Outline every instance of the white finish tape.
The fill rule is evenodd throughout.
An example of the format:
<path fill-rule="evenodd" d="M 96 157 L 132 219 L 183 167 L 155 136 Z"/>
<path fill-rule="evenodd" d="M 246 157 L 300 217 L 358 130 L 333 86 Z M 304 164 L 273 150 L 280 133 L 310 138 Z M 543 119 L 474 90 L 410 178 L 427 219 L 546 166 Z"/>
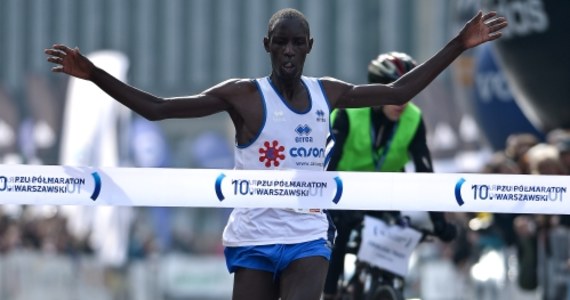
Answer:
<path fill-rule="evenodd" d="M 101 168 L 57 166 L 0 165 L 0 204 L 57 205 L 173 206 L 184 207 L 263 207 L 308 209 L 312 208 L 362 210 L 455 211 L 513 213 L 570 214 L 570 176 L 474 174 L 402 173 L 287 171 L 205 169 L 133 168 Z"/>

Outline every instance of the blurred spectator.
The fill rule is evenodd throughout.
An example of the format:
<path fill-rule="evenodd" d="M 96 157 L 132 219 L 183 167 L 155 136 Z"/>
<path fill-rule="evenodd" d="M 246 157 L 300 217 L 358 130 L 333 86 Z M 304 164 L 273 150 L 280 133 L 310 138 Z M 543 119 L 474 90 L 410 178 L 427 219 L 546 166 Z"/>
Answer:
<path fill-rule="evenodd" d="M 569 135 L 563 140 L 558 141 L 555 145 L 559 153 L 559 158 L 561 163 L 564 167 L 566 170 L 566 174 L 570 176 L 570 135 Z"/>
<path fill-rule="evenodd" d="M 568 299 L 568 291 L 570 270 L 569 266 L 570 256 L 568 249 L 568 237 L 570 233 L 564 224 L 568 223 L 568 216 L 546 215 L 521 215 L 516 218 L 514 224 L 518 239 L 518 253 L 520 265 L 519 284 L 523 289 L 532 290 L 540 286 L 542 290 L 542 299 L 549 300 Z M 538 143 L 527 150 L 525 157 L 531 175 L 564 175 L 568 172 L 560 159 L 560 154 L 556 146 L 545 143 Z"/>
<path fill-rule="evenodd" d="M 505 152 L 506 156 L 510 158 L 518 164 L 520 169 L 523 174 L 529 174 L 528 165 L 525 159 L 525 153 L 532 147 L 540 142 L 538 137 L 532 134 L 528 133 L 515 133 L 517 134 L 512 134 L 507 138 L 506 143 Z"/>
<path fill-rule="evenodd" d="M 536 175 L 540 174 L 545 175 L 563 175 L 567 174 L 567 170 L 560 159 L 559 150 L 554 146 L 549 144 L 543 143 L 539 143 L 529 149 L 525 156 L 528 164 L 528 169 L 530 174 L 534 174 Z"/>
<path fill-rule="evenodd" d="M 42 215 L 30 213 L 30 208 L 26 206 L 20 216 L 16 218 L 0 213 L 0 253 L 4 254 L 8 254 L 15 251 L 26 250 L 30 250 L 65 255 L 75 255 L 81 253 L 91 253 L 91 250 L 85 242 L 73 238 L 67 229 L 67 221 L 54 207 L 54 213 L 50 215 Z"/>
<path fill-rule="evenodd" d="M 499 174 L 521 174 L 522 172 L 518 164 L 509 157 L 503 152 L 499 151 L 494 153 L 491 157 L 489 161 L 485 164 L 482 170 L 482 173 Z"/>
<path fill-rule="evenodd" d="M 16 221 L 12 219 L 5 216 L 2 216 L 0 220 L 0 253 L 4 254 L 10 251 L 22 247 L 22 236 L 21 229 L 18 225 Z"/>
<path fill-rule="evenodd" d="M 499 213 L 494 213 L 491 217 L 489 228 L 484 228 L 488 230 L 482 230 L 480 234 L 491 234 L 501 239 L 505 246 L 513 246 L 516 242 L 516 238 L 513 225 L 513 221 L 517 216 L 517 214 Z M 497 174 L 521 174 L 522 172 L 520 166 L 502 151 L 499 151 L 494 153 L 488 162 L 483 167 L 482 173 Z"/>
<path fill-rule="evenodd" d="M 570 139 L 570 129 L 566 129 L 558 128 L 548 132 L 546 136 L 546 141 L 548 144 L 555 145 L 559 142 L 561 142 Z"/>

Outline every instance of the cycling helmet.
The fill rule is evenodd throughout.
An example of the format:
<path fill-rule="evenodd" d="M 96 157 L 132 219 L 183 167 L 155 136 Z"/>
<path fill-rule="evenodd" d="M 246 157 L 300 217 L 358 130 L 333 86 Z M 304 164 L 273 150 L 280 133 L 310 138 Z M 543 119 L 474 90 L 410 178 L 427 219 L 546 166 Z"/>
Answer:
<path fill-rule="evenodd" d="M 379 83 L 386 84 L 394 81 L 412 69 L 417 65 L 413 58 L 406 53 L 396 52 L 390 52 L 381 54 L 370 62 L 368 66 L 368 83 Z"/>

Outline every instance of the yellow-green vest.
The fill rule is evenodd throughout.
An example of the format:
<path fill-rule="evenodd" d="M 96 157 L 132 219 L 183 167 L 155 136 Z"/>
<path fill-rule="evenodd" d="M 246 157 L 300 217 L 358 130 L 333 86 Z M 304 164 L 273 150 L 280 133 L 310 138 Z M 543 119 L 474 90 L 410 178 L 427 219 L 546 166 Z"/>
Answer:
<path fill-rule="evenodd" d="M 349 129 L 347 137 L 342 150 L 342 155 L 337 168 L 338 171 L 377 171 L 372 152 L 371 121 L 371 108 L 356 108 L 346 109 L 349 123 Z M 388 151 L 385 156 L 379 171 L 388 172 L 394 172 L 402 170 L 409 160 L 408 148 L 416 132 L 421 120 L 421 110 L 415 105 L 409 102 L 399 119 L 396 130 L 392 135 Z M 385 146 L 378 150 L 378 156 L 382 155 Z M 336 109 L 331 116 L 331 121 L 336 117 Z"/>

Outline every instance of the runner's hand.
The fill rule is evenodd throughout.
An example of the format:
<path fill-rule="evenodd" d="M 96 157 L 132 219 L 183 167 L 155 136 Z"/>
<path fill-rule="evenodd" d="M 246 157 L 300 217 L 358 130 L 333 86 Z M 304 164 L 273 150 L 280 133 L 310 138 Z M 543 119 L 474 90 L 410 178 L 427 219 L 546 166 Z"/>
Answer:
<path fill-rule="evenodd" d="M 46 60 L 57 65 L 51 69 L 55 72 L 65 73 L 78 78 L 89 80 L 94 67 L 93 63 L 88 59 L 82 55 L 77 47 L 73 49 L 61 44 L 55 44 L 52 48 L 46 49 L 45 48 L 44 53 L 49 56 Z"/>

